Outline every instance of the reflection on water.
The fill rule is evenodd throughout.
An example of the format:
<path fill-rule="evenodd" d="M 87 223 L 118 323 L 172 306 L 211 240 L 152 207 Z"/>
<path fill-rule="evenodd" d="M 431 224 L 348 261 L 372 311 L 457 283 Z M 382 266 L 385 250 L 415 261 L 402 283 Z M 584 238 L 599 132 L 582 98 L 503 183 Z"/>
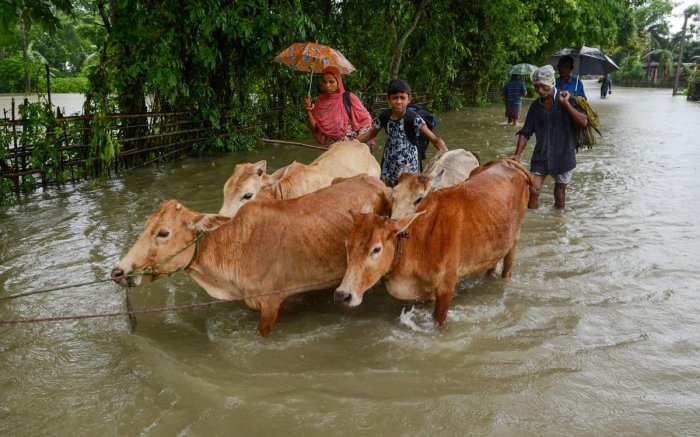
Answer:
<path fill-rule="evenodd" d="M 329 292 L 311 293 L 286 301 L 271 337 L 263 339 L 256 334 L 257 315 L 236 303 L 184 312 L 140 316 L 137 334 L 130 334 L 126 319 L 111 319 L 0 327 L 0 432 L 4 435 L 60 434 L 68 429 L 79 434 L 240 434 L 357 434 L 357 429 L 379 434 L 572 434 L 690 435 L 698 428 L 700 327 L 698 241 L 700 142 L 700 106 L 669 95 L 671 91 L 617 88 L 609 100 L 592 99 L 599 111 L 604 135 L 593 150 L 580 153 L 565 212 L 552 210 L 551 180 L 545 184 L 541 209 L 527 213 L 512 280 L 473 276 L 460 280 L 444 333 L 431 329 L 432 307 L 392 300 L 379 285 L 367 293 L 363 305 L 350 311 L 334 306 Z M 270 170 L 294 160 L 309 162 L 318 155 L 315 150 L 275 146 L 263 150 L 175 162 L 159 167 L 130 172 L 99 187 L 83 184 L 33 193 L 23 204 L 0 211 L 0 294 L 104 278 L 121 254 L 135 241 L 148 215 L 165 199 L 178 198 L 191 208 L 206 212 L 219 211 L 222 185 L 236 163 L 267 159 Z M 437 130 L 450 146 L 476 151 L 486 161 L 515 151 L 515 128 L 506 125 L 501 105 L 442 114 Z M 123 292 L 110 283 L 0 303 L 0 319 L 123 311 Z M 131 291 L 133 306 L 140 308 L 207 301 L 206 293 L 182 273 Z M 530 157 L 534 138 L 523 155 Z"/>

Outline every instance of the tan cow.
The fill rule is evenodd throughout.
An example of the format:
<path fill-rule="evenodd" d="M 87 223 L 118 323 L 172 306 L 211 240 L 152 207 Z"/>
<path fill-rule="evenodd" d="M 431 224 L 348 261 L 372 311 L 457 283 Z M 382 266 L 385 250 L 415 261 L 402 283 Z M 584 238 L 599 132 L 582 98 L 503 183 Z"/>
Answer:
<path fill-rule="evenodd" d="M 335 292 L 335 302 L 351 307 L 361 304 L 364 292 L 382 278 L 388 292 L 396 299 L 422 301 L 435 300 L 434 319 L 439 327 L 444 323 L 458 277 L 494 270 L 499 261 L 503 260 L 502 277 L 511 277 L 513 263 L 520 237 L 520 227 L 529 199 L 529 187 L 534 183 L 531 174 L 517 161 L 505 159 L 488 165 L 484 171 L 472 173 L 470 179 L 456 186 L 435 191 L 423 199 L 417 211 L 397 220 L 379 216 L 366 207 L 360 212 L 352 212 L 354 224 L 346 242 L 348 267 L 342 282 Z M 402 237 L 405 230 L 408 238 Z"/>
<path fill-rule="evenodd" d="M 308 165 L 296 162 L 281 168 L 271 175 L 266 175 L 266 161 L 262 161 L 252 164 L 238 164 L 224 186 L 224 200 L 219 213 L 228 216 L 234 216 L 242 205 L 254 199 L 290 199 L 309 193 L 330 185 L 336 177 L 349 177 L 359 174 L 366 174 L 379 178 L 381 170 L 377 161 L 372 155 L 367 145 L 356 141 L 345 141 L 332 144 L 329 149 Z"/>
<path fill-rule="evenodd" d="M 334 288 L 339 284 L 346 267 L 345 239 L 353 221 L 347 209 L 360 207 L 369 201 L 374 212 L 381 214 L 390 211 L 390 190 L 377 178 L 359 174 L 352 178 L 339 180 L 331 186 L 295 199 L 283 200 L 262 200 L 245 205 L 235 217 L 194 212 L 174 200 L 167 201 L 148 219 L 141 237 L 112 271 L 113 280 L 123 286 L 137 286 L 142 283 L 166 277 L 179 270 L 184 270 L 212 297 L 225 300 L 244 299 L 248 307 L 262 312 L 258 329 L 263 336 L 268 335 L 275 321 L 280 304 L 289 296 L 306 291 Z"/>
<path fill-rule="evenodd" d="M 479 166 L 479 156 L 473 153 L 462 149 L 454 149 L 436 156 L 423 173 L 402 173 L 392 191 L 393 204 L 391 218 L 398 219 L 409 213 L 414 212 L 417 206 L 424 197 L 431 192 L 439 189 L 454 186 L 468 179 L 471 171 Z"/>

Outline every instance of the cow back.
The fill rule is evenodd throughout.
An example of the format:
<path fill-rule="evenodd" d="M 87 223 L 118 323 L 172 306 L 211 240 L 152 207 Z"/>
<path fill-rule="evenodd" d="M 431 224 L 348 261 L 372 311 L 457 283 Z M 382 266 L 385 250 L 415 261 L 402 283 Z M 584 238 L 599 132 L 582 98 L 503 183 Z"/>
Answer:
<path fill-rule="evenodd" d="M 214 261 L 224 266 L 233 266 L 241 288 L 248 294 L 254 291 L 266 291 L 305 285 L 328 279 L 342 279 L 346 264 L 344 241 L 352 225 L 349 209 L 361 209 L 368 201 L 376 214 L 387 214 L 390 209 L 390 191 L 379 179 L 365 175 L 359 175 L 338 182 L 330 186 L 298 198 L 283 200 L 260 200 L 245 204 L 234 218 L 212 233 L 206 240 L 206 250 L 221 257 Z M 305 291 L 314 287 L 298 290 Z"/>
<path fill-rule="evenodd" d="M 495 266 L 505 255 L 519 236 L 520 226 L 527 207 L 531 177 L 510 161 L 503 160 L 456 186 L 435 191 L 424 198 L 415 212 L 426 211 L 416 219 L 409 228 L 405 251 L 397 269 L 416 273 L 423 276 L 429 276 L 436 265 L 456 265 L 459 276 L 485 271 Z"/>

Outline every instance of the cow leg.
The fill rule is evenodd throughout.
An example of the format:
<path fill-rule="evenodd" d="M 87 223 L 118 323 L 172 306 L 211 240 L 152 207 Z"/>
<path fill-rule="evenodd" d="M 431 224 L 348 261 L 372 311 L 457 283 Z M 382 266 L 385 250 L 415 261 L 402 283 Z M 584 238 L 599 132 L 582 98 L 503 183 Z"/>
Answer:
<path fill-rule="evenodd" d="M 447 313 L 451 303 L 457 279 L 456 273 L 449 274 L 445 274 L 437 289 L 434 313 L 433 317 L 437 326 L 442 328 L 446 319 Z"/>
<path fill-rule="evenodd" d="M 281 302 L 280 300 L 274 299 L 267 299 L 262 302 L 260 306 L 261 312 L 259 324 L 258 328 L 259 332 L 262 336 L 267 336 L 271 331 L 273 326 L 274 326 Z"/>
<path fill-rule="evenodd" d="M 506 255 L 503 260 L 503 267 L 501 277 L 504 278 L 508 278 L 512 277 L 512 269 L 515 257 L 519 243 L 519 237 L 514 240 L 514 244 L 510 250 Z"/>

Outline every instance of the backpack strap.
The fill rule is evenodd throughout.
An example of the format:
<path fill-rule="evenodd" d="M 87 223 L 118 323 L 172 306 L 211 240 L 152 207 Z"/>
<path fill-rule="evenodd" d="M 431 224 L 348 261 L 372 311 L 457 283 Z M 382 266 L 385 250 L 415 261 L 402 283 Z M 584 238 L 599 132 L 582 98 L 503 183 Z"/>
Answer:
<path fill-rule="evenodd" d="M 406 113 L 404 116 L 404 129 L 409 142 L 417 147 L 418 145 L 416 135 L 415 120 L 418 115 L 415 111 L 411 109 L 407 109 Z"/>
<path fill-rule="evenodd" d="M 386 130 L 391 114 L 391 108 L 388 108 L 380 113 L 378 117 L 380 121 L 380 126 L 381 128 Z"/>
<path fill-rule="evenodd" d="M 352 119 L 352 108 L 351 104 L 350 93 L 349 91 L 345 91 L 342 97 L 344 106 L 349 119 Z"/>

